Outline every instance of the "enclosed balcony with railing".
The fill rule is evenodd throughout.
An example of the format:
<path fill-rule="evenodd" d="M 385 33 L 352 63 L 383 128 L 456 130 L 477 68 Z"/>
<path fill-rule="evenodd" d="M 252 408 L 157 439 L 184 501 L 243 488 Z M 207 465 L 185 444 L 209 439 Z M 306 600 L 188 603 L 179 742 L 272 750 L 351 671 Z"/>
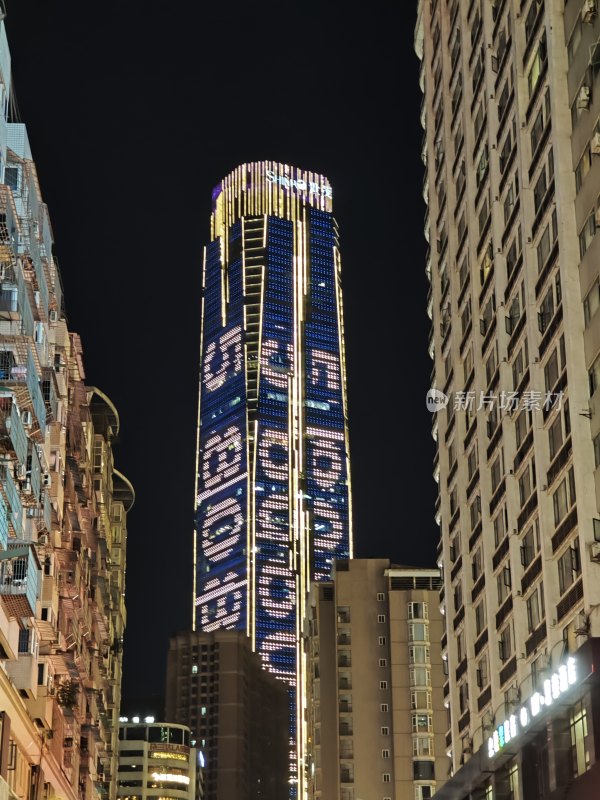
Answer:
<path fill-rule="evenodd" d="M 19 618 L 35 616 L 36 604 L 40 587 L 40 575 L 41 567 L 34 547 L 30 545 L 9 543 L 7 550 L 0 552 L 0 595 L 11 614 Z"/>

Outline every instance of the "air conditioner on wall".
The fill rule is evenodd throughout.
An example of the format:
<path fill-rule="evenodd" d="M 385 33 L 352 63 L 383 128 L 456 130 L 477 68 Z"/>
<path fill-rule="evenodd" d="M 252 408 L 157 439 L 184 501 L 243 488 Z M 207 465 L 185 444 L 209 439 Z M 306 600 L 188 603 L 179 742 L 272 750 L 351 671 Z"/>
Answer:
<path fill-rule="evenodd" d="M 579 91 L 577 96 L 576 105 L 579 110 L 589 110 L 591 102 L 591 94 L 590 87 L 586 85 L 582 85 Z"/>
<path fill-rule="evenodd" d="M 581 18 L 584 23 L 591 24 L 594 20 L 597 15 L 597 4 L 596 0 L 584 0 L 581 12 Z"/>
<path fill-rule="evenodd" d="M 600 155 L 600 131 L 596 131 L 593 135 L 590 143 L 591 151 L 593 155 Z"/>
<path fill-rule="evenodd" d="M 600 542 L 593 542 L 590 547 L 590 556 L 591 560 L 597 563 L 600 563 Z"/>

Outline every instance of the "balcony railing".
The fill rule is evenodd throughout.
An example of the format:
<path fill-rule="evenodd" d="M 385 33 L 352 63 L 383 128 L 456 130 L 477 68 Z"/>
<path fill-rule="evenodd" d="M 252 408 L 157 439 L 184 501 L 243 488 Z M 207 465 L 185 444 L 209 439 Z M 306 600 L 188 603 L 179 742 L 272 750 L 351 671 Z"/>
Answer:
<path fill-rule="evenodd" d="M 27 617 L 35 615 L 36 603 L 39 591 L 40 577 L 40 565 L 34 547 L 22 544 L 14 546 L 9 545 L 8 549 L 0 553 L 0 594 L 15 615 L 21 617 Z"/>

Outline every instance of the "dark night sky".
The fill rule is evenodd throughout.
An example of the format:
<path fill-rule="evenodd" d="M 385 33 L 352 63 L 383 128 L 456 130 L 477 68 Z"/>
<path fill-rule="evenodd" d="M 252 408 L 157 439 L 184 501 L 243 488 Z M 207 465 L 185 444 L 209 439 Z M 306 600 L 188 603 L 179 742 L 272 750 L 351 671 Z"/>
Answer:
<path fill-rule="evenodd" d="M 49 207 L 65 289 L 69 327 L 82 335 L 88 383 L 100 386 L 116 403 L 122 420 L 116 464 L 133 481 L 138 499 L 129 519 L 127 578 L 128 626 L 125 643 L 124 709 L 163 692 L 167 636 L 190 625 L 201 255 L 209 234 L 211 188 L 239 162 L 269 158 L 327 174 L 334 188 L 334 208 L 341 232 L 356 554 L 421 565 L 433 564 L 437 534 L 433 518 L 432 443 L 424 399 L 431 365 L 428 357 L 420 144 L 418 66 L 412 43 L 417 1 L 361 3 L 359 13 L 340 0 L 272 3 L 129 0 L 100 4 L 69 0 L 6 0 L 8 35 L 21 120 L 27 125 L 44 197 Z"/>

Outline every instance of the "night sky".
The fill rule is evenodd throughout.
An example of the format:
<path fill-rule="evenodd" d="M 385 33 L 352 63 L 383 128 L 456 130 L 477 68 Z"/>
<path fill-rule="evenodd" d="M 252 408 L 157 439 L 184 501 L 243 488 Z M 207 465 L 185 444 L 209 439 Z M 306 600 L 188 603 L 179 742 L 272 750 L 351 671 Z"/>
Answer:
<path fill-rule="evenodd" d="M 44 198 L 48 203 L 65 291 L 68 323 L 83 339 L 87 383 L 101 387 L 120 409 L 121 429 L 115 461 L 133 483 L 138 497 L 128 523 L 124 709 L 160 710 L 168 636 L 191 624 L 192 550 L 202 248 L 208 239 L 212 187 L 240 162 L 271 159 L 327 174 L 334 188 L 334 211 L 340 227 L 345 311 L 355 542 L 357 556 L 385 556 L 404 564 L 433 565 L 437 533 L 433 517 L 432 443 L 425 399 L 431 365 L 427 352 L 426 292 L 418 62 L 412 46 L 417 2 L 370 2 L 351 12 L 346 2 L 256 3 L 135 0 L 98 4 L 69 0 L 6 0 L 8 34 L 19 115 L 26 122 Z"/>

